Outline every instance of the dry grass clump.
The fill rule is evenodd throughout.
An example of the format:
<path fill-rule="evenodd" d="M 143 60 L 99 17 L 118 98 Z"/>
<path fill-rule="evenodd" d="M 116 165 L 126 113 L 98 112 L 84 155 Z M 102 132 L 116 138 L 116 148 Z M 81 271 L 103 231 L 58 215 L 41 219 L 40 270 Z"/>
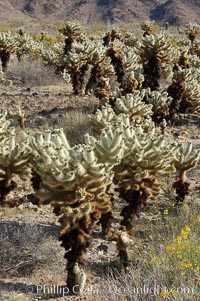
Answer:
<path fill-rule="evenodd" d="M 79 111 L 75 112 L 70 112 L 66 114 L 64 119 L 62 120 L 63 124 L 62 127 L 63 127 L 67 138 L 71 144 L 72 145 L 82 143 L 84 142 L 84 135 L 87 133 L 91 134 L 91 124 L 87 114 L 86 114 L 82 112 Z"/>
<path fill-rule="evenodd" d="M 62 74 L 56 74 L 54 69 L 50 66 L 45 66 L 40 58 L 37 59 L 30 56 L 26 56 L 19 62 L 16 57 L 13 57 L 12 62 L 10 63 L 6 72 L 6 78 L 12 80 L 17 83 L 27 85 L 31 87 L 37 86 L 58 85 L 62 84 L 62 80 L 64 82 L 62 78 Z"/>
<path fill-rule="evenodd" d="M 157 220 L 150 222 L 146 220 L 146 226 L 148 230 L 149 238 L 147 242 L 136 242 L 131 251 L 133 254 L 134 264 L 128 272 L 110 272 L 104 283 L 101 291 L 102 295 L 107 297 L 107 300 L 128 301 L 144 301 L 178 300 L 182 301 L 195 300 L 199 300 L 199 290 L 198 292 L 200 277 L 199 278 L 200 247 L 199 243 L 200 231 L 200 222 L 199 201 L 194 199 L 191 207 L 186 204 L 181 208 L 177 208 L 165 209 Z"/>
<path fill-rule="evenodd" d="M 62 262 L 61 264 L 63 254 L 60 254 L 59 242 L 57 240 L 57 226 L 45 226 L 34 224 L 24 223 L 20 223 L 13 221 L 5 221 L 0 223 L 0 238 L 1 242 L 0 249 L 0 271 L 4 276 L 4 278 L 11 275 L 15 276 L 26 275 L 30 275 L 34 270 L 47 267 L 54 267 L 60 264 L 62 267 Z"/>

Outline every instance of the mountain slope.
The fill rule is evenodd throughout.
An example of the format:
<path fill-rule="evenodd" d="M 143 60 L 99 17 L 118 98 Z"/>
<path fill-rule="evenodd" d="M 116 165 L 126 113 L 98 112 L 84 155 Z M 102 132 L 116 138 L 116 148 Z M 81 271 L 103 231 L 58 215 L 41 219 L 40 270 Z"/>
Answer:
<path fill-rule="evenodd" d="M 21 19 L 26 20 L 27 18 L 21 10 L 18 11 L 10 2 L 12 1 L 6 0 L 0 0 L 0 21 L 4 21 L 11 20 Z"/>
<path fill-rule="evenodd" d="M 0 21 L 5 20 L 24 18 L 22 16 L 29 16 L 41 19 L 46 18 L 52 20 L 77 20 L 84 24 L 89 24 L 95 22 L 102 22 L 117 23 L 122 22 L 127 23 L 131 22 L 132 23 L 148 19 L 153 19 L 161 23 L 169 22 L 172 25 L 182 25 L 191 22 L 200 22 L 200 0 L 0 0 Z"/>
<path fill-rule="evenodd" d="M 200 1 L 198 0 L 169 0 L 164 3 L 160 5 L 159 5 L 150 12 L 150 17 L 155 20 L 159 22 L 169 22 L 169 24 L 174 25 L 180 25 L 185 24 L 191 22 L 195 23 L 196 22 L 200 22 Z"/>

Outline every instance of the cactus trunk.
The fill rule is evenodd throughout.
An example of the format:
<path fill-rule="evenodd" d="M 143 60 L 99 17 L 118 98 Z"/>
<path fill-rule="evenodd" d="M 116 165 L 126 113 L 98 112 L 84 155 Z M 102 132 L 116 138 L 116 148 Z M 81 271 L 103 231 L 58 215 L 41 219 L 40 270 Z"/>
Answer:
<path fill-rule="evenodd" d="M 97 67 L 95 66 L 94 66 L 91 71 L 91 74 L 87 84 L 86 85 L 85 92 L 87 93 L 91 91 L 94 87 L 96 87 L 98 80 L 98 75 L 99 77 L 98 70 L 98 65 Z"/>
<path fill-rule="evenodd" d="M 73 89 L 75 95 L 82 95 L 83 91 L 84 83 L 84 77 L 86 72 L 88 68 L 88 65 L 86 65 L 82 66 L 80 69 L 76 70 L 73 70 L 71 73 L 71 77 Z"/>
<path fill-rule="evenodd" d="M 122 83 L 124 75 L 125 74 L 123 68 L 122 57 L 117 52 L 112 49 L 109 49 L 107 53 L 107 54 L 110 58 L 111 59 L 111 63 L 113 64 L 116 76 L 117 76 L 117 81 L 120 83 Z"/>
<path fill-rule="evenodd" d="M 2 50 L 0 52 L 0 57 L 2 65 L 2 69 L 4 73 L 5 72 L 7 68 L 8 62 L 9 64 L 10 57 L 10 53 L 6 51 Z"/>
<path fill-rule="evenodd" d="M 184 169 L 182 172 L 181 170 L 179 176 L 177 180 L 174 184 L 173 187 L 175 188 L 177 196 L 176 199 L 177 203 L 182 202 L 185 200 L 186 195 L 190 194 L 189 193 L 189 188 L 190 184 L 187 181 L 186 172 Z"/>
<path fill-rule="evenodd" d="M 110 210 L 109 212 L 102 214 L 102 216 L 99 222 L 100 223 L 102 228 L 102 232 L 104 236 L 108 236 L 110 234 L 112 217 L 112 213 Z"/>
<path fill-rule="evenodd" d="M 1 180 L 3 181 L 0 181 L 0 204 L 3 204 L 7 195 L 18 186 L 17 185 L 14 181 Z"/>
<path fill-rule="evenodd" d="M 159 60 L 155 57 L 153 57 L 149 60 L 148 64 L 144 65 L 144 75 L 145 79 L 143 84 L 143 88 L 147 88 L 149 87 L 152 91 L 155 90 L 159 90 L 160 86 L 159 82 L 161 75 L 161 71 L 160 64 Z"/>
<path fill-rule="evenodd" d="M 66 55 L 71 51 L 72 47 L 73 39 L 70 37 L 66 38 L 65 40 L 64 55 Z"/>
<path fill-rule="evenodd" d="M 139 209 L 144 207 L 145 205 L 146 207 L 147 197 L 144 191 L 140 190 L 139 191 L 131 190 L 127 190 L 129 191 L 122 190 L 124 191 L 120 191 L 120 195 L 128 204 L 129 205 L 124 208 L 123 208 L 120 215 L 124 218 L 123 219 L 121 222 L 121 225 L 126 227 L 126 230 L 129 231 L 133 229 L 134 221 L 136 216 L 139 216 Z"/>
<path fill-rule="evenodd" d="M 97 211 L 90 214 L 85 215 L 80 219 L 74 221 L 74 225 L 73 229 L 69 229 L 66 233 L 62 234 L 63 233 L 62 228 L 62 223 L 65 219 L 65 217 L 60 218 L 61 228 L 60 230 L 61 234 L 60 238 L 61 246 L 65 248 L 66 252 L 65 257 L 67 260 L 67 264 L 66 266 L 68 274 L 67 275 L 67 286 L 73 293 L 73 287 L 79 283 L 76 283 L 76 278 L 74 272 L 74 268 L 76 264 L 84 268 L 85 262 L 83 257 L 87 249 L 90 245 L 92 240 L 91 235 L 92 231 L 94 228 L 100 217 L 100 213 Z"/>
<path fill-rule="evenodd" d="M 73 270 L 76 263 L 77 263 L 81 266 L 84 267 L 84 261 L 83 256 L 89 246 L 91 242 L 91 231 L 90 229 L 86 229 L 82 230 L 74 229 L 68 233 L 61 236 L 60 239 L 62 241 L 61 245 L 65 248 L 66 252 L 65 257 L 67 260 L 67 273 L 68 271 L 67 280 L 67 286 L 71 291 L 76 284 L 77 284 Z"/>

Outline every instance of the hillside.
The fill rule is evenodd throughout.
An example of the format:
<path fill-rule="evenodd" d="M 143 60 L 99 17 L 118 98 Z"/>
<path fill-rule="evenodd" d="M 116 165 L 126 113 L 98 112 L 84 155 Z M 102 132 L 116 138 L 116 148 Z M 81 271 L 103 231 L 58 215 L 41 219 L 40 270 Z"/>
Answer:
<path fill-rule="evenodd" d="M 166 22 L 172 25 L 183 25 L 189 22 L 200 22 L 200 0 L 0 0 L 0 5 L 1 9 L 0 14 L 0 21 L 20 19 L 26 20 L 29 17 L 40 19 L 48 18 L 53 21 L 74 20 L 78 20 L 84 24 L 90 24 L 94 22 L 102 22 L 117 23 L 122 22 L 127 23 L 131 22 L 132 23 L 148 19 L 152 19 L 164 24 Z"/>

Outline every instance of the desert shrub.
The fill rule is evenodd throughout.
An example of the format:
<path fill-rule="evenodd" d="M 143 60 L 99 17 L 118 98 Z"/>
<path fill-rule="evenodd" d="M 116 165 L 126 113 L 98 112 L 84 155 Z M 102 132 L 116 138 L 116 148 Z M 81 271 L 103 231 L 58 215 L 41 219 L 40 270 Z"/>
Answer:
<path fill-rule="evenodd" d="M 200 218 L 198 210 L 198 200 L 195 200 L 192 206 L 185 205 L 183 208 L 179 209 L 164 210 L 164 216 L 163 214 L 155 221 L 145 221 L 148 231 L 149 239 L 148 243 L 135 241 L 134 245 L 130 251 L 137 260 L 137 262 L 133 264 L 128 273 L 108 270 L 107 276 L 102 287 L 98 288 L 100 293 L 109 300 L 140 301 L 145 300 L 149 301 L 176 300 L 198 300 L 199 296 L 198 290 L 199 280 L 199 268 L 200 252 L 198 239 L 200 232 Z"/>

